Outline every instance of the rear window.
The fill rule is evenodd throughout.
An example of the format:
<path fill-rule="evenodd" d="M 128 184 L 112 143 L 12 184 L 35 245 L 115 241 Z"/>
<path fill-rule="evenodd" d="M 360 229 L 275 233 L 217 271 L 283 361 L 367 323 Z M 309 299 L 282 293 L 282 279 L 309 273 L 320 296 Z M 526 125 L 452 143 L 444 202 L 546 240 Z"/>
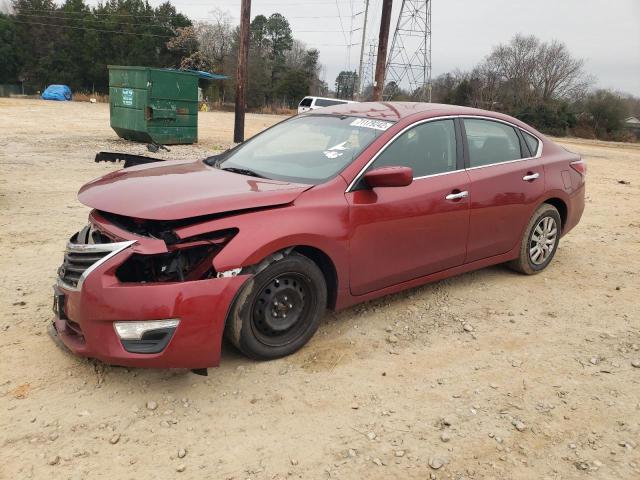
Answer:
<path fill-rule="evenodd" d="M 336 105 L 340 105 L 348 102 L 337 100 L 322 99 L 318 98 L 317 100 L 316 98 L 316 106 L 320 107 L 324 107 Z"/>
<path fill-rule="evenodd" d="M 525 141 L 530 151 L 531 155 L 531 156 L 535 156 L 537 154 L 539 143 L 538 139 L 536 138 L 532 135 L 526 132 L 522 131 Z"/>
<path fill-rule="evenodd" d="M 313 99 L 309 97 L 305 97 L 300 103 L 299 106 L 304 107 L 310 107 L 312 103 Z"/>

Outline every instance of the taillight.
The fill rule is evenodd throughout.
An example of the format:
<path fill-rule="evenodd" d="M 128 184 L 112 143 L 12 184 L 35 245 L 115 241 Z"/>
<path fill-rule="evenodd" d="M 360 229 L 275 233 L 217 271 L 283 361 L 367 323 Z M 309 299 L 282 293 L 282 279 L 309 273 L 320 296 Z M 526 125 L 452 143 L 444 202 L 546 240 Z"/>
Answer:
<path fill-rule="evenodd" d="M 570 167 L 574 169 L 577 172 L 584 177 L 585 176 L 586 176 L 587 167 L 586 163 L 582 160 L 578 160 L 580 161 L 575 161 L 570 163 Z"/>

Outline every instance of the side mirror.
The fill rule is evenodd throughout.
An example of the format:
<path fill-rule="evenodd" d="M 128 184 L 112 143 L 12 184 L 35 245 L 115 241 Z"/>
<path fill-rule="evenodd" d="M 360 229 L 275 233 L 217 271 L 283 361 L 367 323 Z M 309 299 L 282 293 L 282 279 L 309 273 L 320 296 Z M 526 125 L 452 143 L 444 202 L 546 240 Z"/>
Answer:
<path fill-rule="evenodd" d="M 372 188 L 381 187 L 401 187 L 410 185 L 413 180 L 413 173 L 412 168 L 403 166 L 392 166 L 388 167 L 383 167 L 372 170 L 365 173 L 364 179 L 368 186 Z"/>

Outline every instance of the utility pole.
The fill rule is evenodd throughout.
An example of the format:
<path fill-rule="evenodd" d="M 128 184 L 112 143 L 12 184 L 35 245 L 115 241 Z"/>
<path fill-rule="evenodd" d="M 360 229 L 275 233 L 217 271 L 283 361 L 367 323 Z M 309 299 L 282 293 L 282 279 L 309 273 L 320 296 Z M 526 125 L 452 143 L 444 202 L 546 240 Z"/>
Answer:
<path fill-rule="evenodd" d="M 363 80 L 362 81 L 363 69 L 363 65 L 364 51 L 366 36 L 366 30 L 368 13 L 369 5 L 369 0 L 366 0 L 365 10 L 364 15 L 364 21 L 362 35 L 360 56 L 358 77 L 357 81 L 356 90 L 357 98 L 360 99 L 361 92 Z"/>
<path fill-rule="evenodd" d="M 251 0 L 242 0 L 241 4 L 240 27 L 240 37 L 236 79 L 235 115 L 234 132 L 234 143 L 240 143 L 244 141 L 245 107 L 246 102 L 245 97 L 247 82 L 247 68 L 249 47 L 250 35 L 250 20 Z"/>
<path fill-rule="evenodd" d="M 391 16 L 392 4 L 392 0 L 383 0 L 379 37 L 377 59 L 373 97 L 373 101 L 381 101 L 383 96 L 387 48 Z"/>

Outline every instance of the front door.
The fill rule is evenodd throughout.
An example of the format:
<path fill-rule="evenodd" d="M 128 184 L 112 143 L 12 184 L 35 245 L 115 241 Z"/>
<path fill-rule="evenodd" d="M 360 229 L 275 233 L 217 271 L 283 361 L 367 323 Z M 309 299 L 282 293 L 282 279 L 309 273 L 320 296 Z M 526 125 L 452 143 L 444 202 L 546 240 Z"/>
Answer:
<path fill-rule="evenodd" d="M 414 170 L 414 181 L 407 187 L 368 188 L 364 183 L 356 183 L 354 190 L 345 194 L 350 207 L 351 236 L 350 241 L 350 286 L 352 294 L 361 295 L 462 264 L 465 257 L 469 218 L 469 179 L 458 158 L 455 123 L 450 119 L 423 122 L 406 131 L 385 148 L 368 169 L 373 169 L 386 166 L 408 166 Z"/>

